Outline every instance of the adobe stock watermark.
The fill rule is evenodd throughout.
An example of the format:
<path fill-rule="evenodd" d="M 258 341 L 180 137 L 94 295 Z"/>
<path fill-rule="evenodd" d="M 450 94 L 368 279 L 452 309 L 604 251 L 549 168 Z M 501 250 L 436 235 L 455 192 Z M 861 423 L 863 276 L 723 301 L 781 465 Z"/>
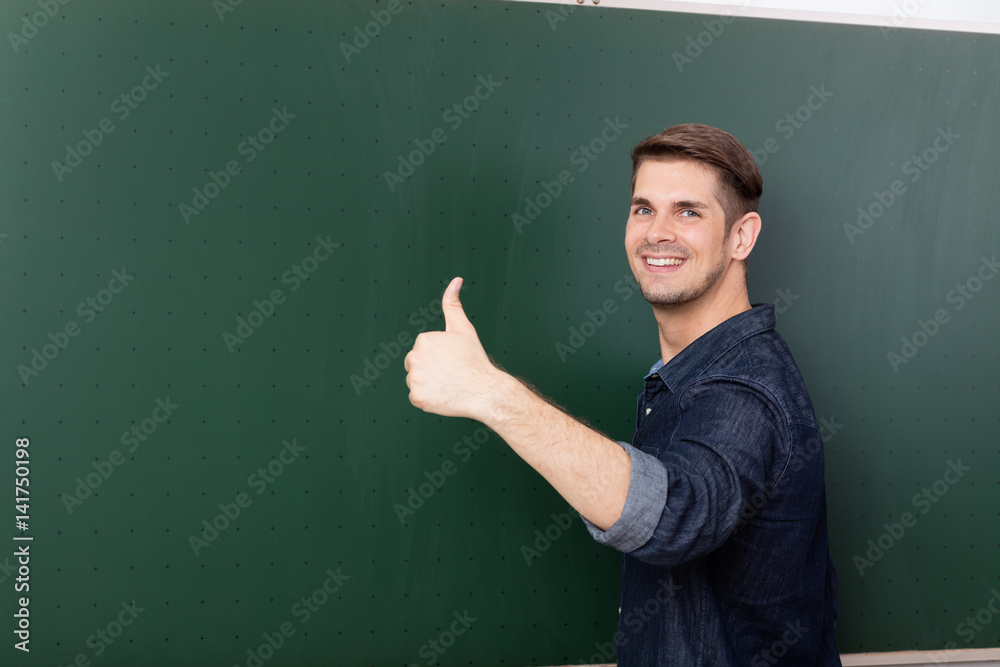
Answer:
<path fill-rule="evenodd" d="M 18 49 L 21 45 L 25 45 L 59 13 L 60 7 L 68 4 L 71 0 L 38 0 L 37 5 L 42 10 L 32 13 L 26 13 L 22 18 L 22 25 L 18 33 L 8 32 L 7 36 L 15 54 L 19 53 Z"/>
<path fill-rule="evenodd" d="M 321 585 L 291 607 L 290 614 L 298 623 L 300 627 L 304 625 L 327 604 L 332 596 L 339 592 L 344 583 L 351 578 L 341 572 L 341 567 L 337 567 L 336 572 L 328 568 L 325 572 L 326 577 Z M 261 667 L 283 647 L 288 639 L 295 635 L 297 629 L 292 620 L 287 620 L 279 624 L 275 632 L 262 634 L 263 642 L 257 646 L 246 649 L 245 667 Z M 232 667 L 242 667 L 238 663 Z"/>
<path fill-rule="evenodd" d="M 103 627 L 98 629 L 86 639 L 85 646 L 90 649 L 92 657 L 99 657 L 123 635 L 145 609 L 137 606 L 135 599 L 130 602 L 121 601 L 121 611 L 117 612 L 116 616 Z M 66 667 L 90 667 L 92 658 L 86 653 L 78 653 L 73 660 L 67 663 Z"/>
<path fill-rule="evenodd" d="M 351 43 L 341 41 L 339 46 L 348 64 L 350 64 L 353 57 L 360 55 L 365 48 L 370 44 L 371 40 L 378 37 L 382 29 L 388 27 L 394 16 L 399 14 L 407 7 L 400 4 L 399 0 L 389 0 L 385 9 L 369 11 L 374 20 L 365 23 L 363 31 L 361 25 L 355 25 L 353 32 L 354 36 Z"/>
<path fill-rule="evenodd" d="M 407 487 L 405 505 L 397 502 L 393 505 L 393 509 L 402 525 L 406 525 L 407 519 L 415 514 L 442 488 L 449 478 L 457 473 L 459 468 L 451 459 L 445 459 L 437 470 L 424 471 L 425 480 L 416 487 Z M 453 454 L 458 457 L 460 463 L 468 462 L 472 457 L 489 439 L 490 431 L 483 427 L 479 427 L 470 435 L 464 436 L 462 440 L 456 441 L 452 447 Z"/>
<path fill-rule="evenodd" d="M 253 499 L 247 492 L 241 491 L 236 494 L 234 502 L 218 504 L 220 512 L 210 519 L 203 519 L 200 537 L 193 534 L 188 536 L 188 543 L 196 557 L 218 539 L 239 517 L 243 511 L 252 505 Z M 294 437 L 291 442 L 283 441 L 283 447 L 275 457 L 264 467 L 259 468 L 247 477 L 246 484 L 259 496 L 285 472 L 305 451 L 306 447 L 297 445 L 297 441 Z"/>
<path fill-rule="evenodd" d="M 914 332 L 909 336 L 902 336 L 900 350 L 887 352 L 887 359 L 894 373 L 898 373 L 900 366 L 910 363 L 919 353 L 939 332 L 944 325 L 951 322 L 952 315 L 944 308 L 938 308 L 929 320 L 918 319 Z M 995 254 L 990 258 L 983 256 L 975 274 L 949 291 L 945 297 L 946 302 L 954 305 L 954 312 L 961 311 L 1000 270 Z"/>
<path fill-rule="evenodd" d="M 664 607 L 684 588 L 680 584 L 675 584 L 668 574 L 657 582 L 657 588 L 641 604 L 637 604 L 628 610 L 620 609 L 620 625 L 625 628 L 625 632 L 616 630 L 613 634 L 610 642 L 595 642 L 594 646 L 598 650 L 586 662 L 593 664 L 613 661 L 616 655 L 617 648 L 627 646 L 629 642 L 646 624 L 655 619 Z"/>
<path fill-rule="evenodd" d="M 810 628 L 802 624 L 801 620 L 797 619 L 794 623 L 790 621 L 786 622 L 780 638 L 775 640 L 769 647 L 762 649 L 751 658 L 751 667 L 765 667 L 779 663 L 788 653 L 790 648 L 798 643 L 810 632 Z"/>
<path fill-rule="evenodd" d="M 578 325 L 569 327 L 569 335 L 566 342 L 559 341 L 555 342 L 555 352 L 564 364 L 570 355 L 574 354 L 582 348 L 607 322 L 610 316 L 618 312 L 619 306 L 616 298 L 607 298 L 594 310 L 585 310 L 584 318 Z M 621 295 L 621 301 L 628 301 L 639 288 L 638 284 L 632 274 L 627 274 L 617 281 L 613 288 L 615 293 Z"/>
<path fill-rule="evenodd" d="M 974 614 L 967 616 L 965 620 L 956 626 L 956 633 L 962 636 L 966 643 L 970 643 L 974 641 L 976 635 L 984 631 L 986 627 L 992 624 L 995 618 L 1000 617 L 1000 592 L 995 588 L 991 590 L 991 596 L 985 605 Z"/>
<path fill-rule="evenodd" d="M 744 10 L 750 6 L 749 0 L 739 0 L 735 3 L 736 11 L 729 13 L 722 13 L 716 18 L 703 20 L 702 25 L 706 28 L 693 36 L 689 34 L 686 39 L 686 45 L 683 53 L 675 50 L 672 54 L 673 60 L 680 74 L 697 59 L 722 35 L 726 26 L 732 24 L 740 10 Z"/>
<path fill-rule="evenodd" d="M 460 614 L 457 610 L 452 615 L 454 619 L 447 628 L 441 631 L 436 637 L 432 637 L 419 648 L 418 655 L 425 660 L 426 665 L 435 665 L 447 651 L 455 644 L 456 640 L 470 630 L 473 623 L 477 621 L 478 617 L 472 617 L 467 609 Z M 418 667 L 414 662 L 407 667 Z"/>
<path fill-rule="evenodd" d="M 826 89 L 825 83 L 818 87 L 812 85 L 804 103 L 791 112 L 787 113 L 776 121 L 774 128 L 786 142 L 792 138 L 812 117 L 814 112 L 818 112 L 835 93 Z M 781 143 L 773 136 L 764 140 L 761 148 L 755 149 L 751 152 L 758 166 L 763 166 L 768 160 L 770 156 L 776 154 L 781 148 Z"/>
<path fill-rule="evenodd" d="M 234 178 L 243 173 L 243 168 L 238 160 L 230 159 L 219 172 L 209 171 L 209 178 L 200 189 L 196 187 L 192 188 L 193 195 L 190 205 L 182 202 L 177 208 L 186 225 L 190 223 L 191 218 L 200 214 L 229 186 Z M 249 164 L 273 142 L 288 126 L 291 120 L 297 118 L 297 114 L 290 114 L 285 106 L 280 111 L 273 106 L 271 117 L 263 127 L 236 146 L 235 150 L 238 155 L 242 156 L 245 163 Z"/>
<path fill-rule="evenodd" d="M 574 354 L 582 348 L 607 322 L 610 316 L 618 312 L 619 306 L 616 299 L 610 298 L 605 300 L 596 309 L 585 311 L 584 316 L 578 325 L 569 327 L 569 335 L 565 342 L 559 340 L 555 344 L 555 352 L 564 364 L 570 355 Z M 793 294 L 790 287 L 783 289 L 777 289 L 774 300 L 776 313 L 784 314 L 801 296 Z M 622 295 L 621 300 L 628 301 L 639 287 L 633 275 L 628 274 L 614 284 L 614 293 Z"/>
<path fill-rule="evenodd" d="M 552 181 L 542 181 L 541 187 L 534 197 L 525 197 L 525 206 L 520 213 L 511 214 L 511 220 L 517 233 L 522 233 L 523 227 L 530 225 L 557 199 L 561 196 L 567 187 L 575 181 L 571 171 L 565 169 L 560 171 Z M 570 165 L 575 166 L 578 173 L 583 173 L 628 127 L 616 116 L 614 120 L 607 118 L 604 122 L 605 127 L 590 141 L 579 146 L 569 157 Z"/>
<path fill-rule="evenodd" d="M 928 0 L 903 0 L 902 2 L 893 4 L 887 21 L 881 19 L 878 21 L 879 29 L 885 41 L 888 41 L 891 34 L 908 23 L 911 18 L 917 14 L 922 7 Z"/>
<path fill-rule="evenodd" d="M 62 161 L 52 161 L 51 165 L 58 182 L 62 182 L 65 175 L 69 174 L 83 163 L 83 159 L 91 154 L 97 146 L 101 145 L 105 136 L 113 132 L 117 128 L 110 117 L 103 117 L 97 124 L 95 128 L 82 130 L 83 138 L 75 146 L 65 145 L 66 153 Z M 125 121 L 130 115 L 171 73 L 160 71 L 160 64 L 154 67 L 149 66 L 145 67 L 146 75 L 132 89 L 118 96 L 110 105 L 110 112 L 116 115 L 119 121 Z"/>
<path fill-rule="evenodd" d="M 567 21 L 569 16 L 570 16 L 576 11 L 577 7 L 573 6 L 562 5 L 556 10 L 546 10 L 545 16 L 551 29 L 553 32 L 557 30 L 561 23 Z"/>
<path fill-rule="evenodd" d="M 844 425 L 837 422 L 835 417 L 820 418 L 818 426 L 819 438 L 811 437 L 803 444 L 802 452 L 794 458 L 788 468 L 790 472 L 799 472 L 811 461 L 816 457 L 822 455 L 825 445 L 829 444 Z M 766 505 L 770 494 L 777 482 L 772 479 L 764 483 L 763 487 L 744 499 L 733 533 L 737 533 L 745 524 L 756 516 Z"/>
<path fill-rule="evenodd" d="M 904 512 L 899 517 L 899 522 L 883 523 L 884 532 L 874 539 L 869 539 L 864 550 L 853 556 L 853 563 L 859 572 L 859 576 L 863 577 L 866 569 L 870 568 L 879 561 L 902 540 L 908 530 L 914 527 L 921 516 L 927 514 L 949 491 L 951 487 L 959 482 L 973 468 L 962 465 L 961 458 L 955 462 L 949 460 L 941 478 L 911 497 L 911 504 L 919 513 Z"/>
<path fill-rule="evenodd" d="M 213 0 L 212 5 L 220 22 L 224 22 L 227 13 L 234 12 L 238 6 L 242 4 L 244 0 Z"/>
<path fill-rule="evenodd" d="M 568 530 L 572 525 L 574 517 L 580 516 L 571 506 L 567 506 L 567 510 L 558 514 L 554 513 L 550 515 L 552 522 L 543 529 L 535 529 L 534 534 L 534 540 L 532 544 L 522 544 L 520 548 L 521 553 L 528 567 L 533 566 L 533 561 L 539 558 L 551 548 Z"/>
<path fill-rule="evenodd" d="M 967 644 L 973 642 L 977 635 L 985 631 L 993 622 L 996 618 L 1000 617 L 1000 591 L 994 588 L 990 591 L 991 596 L 984 605 L 973 614 L 968 615 L 965 619 L 956 625 L 955 634 L 960 635 Z M 946 642 L 942 650 L 928 653 L 925 659 L 935 665 L 944 664 L 953 664 L 955 658 L 963 654 L 957 642 L 951 640 Z"/>
<path fill-rule="evenodd" d="M 775 305 L 775 312 L 778 314 L 782 314 L 788 311 L 795 301 L 802 297 L 792 294 L 790 287 L 787 287 L 783 290 L 779 288 L 776 290 L 775 297 L 773 301 Z"/>
<path fill-rule="evenodd" d="M 405 156 L 399 153 L 397 169 L 385 171 L 383 175 L 390 192 L 394 192 L 397 187 L 411 177 L 441 145 L 445 143 L 449 138 L 443 127 L 437 127 L 425 138 L 417 137 L 411 143 L 417 147 Z M 470 95 L 452 105 L 443 112 L 442 121 L 455 133 L 480 107 L 481 103 L 489 99 L 502 84 L 502 81 L 495 81 L 491 72 L 487 77 L 477 76 L 479 83 Z"/>
<path fill-rule="evenodd" d="M 245 318 L 241 315 L 237 317 L 234 333 L 223 332 L 222 339 L 231 354 L 238 350 L 263 324 L 267 320 L 275 314 L 277 306 L 285 303 L 287 297 L 282 289 L 276 288 L 262 299 L 253 301 L 253 309 L 249 311 Z M 290 286 L 289 291 L 294 292 L 330 257 L 335 249 L 341 247 L 340 243 L 332 242 L 330 234 L 324 239 L 321 235 L 316 238 L 317 246 L 311 253 L 282 273 L 281 282 Z"/>
<path fill-rule="evenodd" d="M 46 335 L 50 342 L 42 345 L 41 352 L 36 348 L 32 348 L 30 360 L 27 365 L 19 364 L 16 369 L 24 385 L 28 385 L 31 378 L 36 377 L 50 365 L 69 345 L 71 340 L 82 332 L 81 326 L 74 320 L 68 320 L 60 331 Z M 82 319 L 84 325 L 89 324 L 113 302 L 116 295 L 121 293 L 136 276 L 127 273 L 125 266 L 120 270 L 111 270 L 112 277 L 108 282 L 106 288 L 100 290 L 93 296 L 85 299 L 79 303 L 75 311 Z"/>
<path fill-rule="evenodd" d="M 76 477 L 77 485 L 72 492 L 59 495 L 69 515 L 87 499 L 91 497 L 127 460 L 121 450 L 115 449 L 108 454 L 107 459 L 96 458 L 91 464 L 94 470 L 83 477 Z M 128 448 L 128 453 L 133 453 L 157 431 L 160 424 L 169 423 L 170 418 L 181 405 L 172 402 L 169 396 L 164 399 L 157 398 L 154 403 L 154 407 L 149 416 L 141 420 L 137 425 L 134 421 L 130 429 L 123 432 L 120 437 L 120 443 Z"/>
<path fill-rule="evenodd" d="M 849 242 L 853 244 L 856 238 L 864 233 L 878 220 L 882 217 L 895 202 L 907 192 L 907 183 L 901 179 L 894 179 L 886 190 L 877 190 L 873 193 L 874 199 L 866 207 L 859 206 L 856 224 L 844 223 L 843 228 Z M 932 143 L 918 155 L 913 155 L 902 167 L 902 174 L 909 177 L 909 182 L 914 183 L 937 162 L 941 155 L 949 150 L 961 136 L 952 132 L 950 125 L 947 130 L 937 127 L 937 135 Z"/>

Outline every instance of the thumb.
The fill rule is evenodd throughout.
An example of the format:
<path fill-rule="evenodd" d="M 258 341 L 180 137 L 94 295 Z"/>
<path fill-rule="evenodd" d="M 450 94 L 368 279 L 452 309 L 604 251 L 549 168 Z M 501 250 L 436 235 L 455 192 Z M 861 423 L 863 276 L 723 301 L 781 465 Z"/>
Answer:
<path fill-rule="evenodd" d="M 462 277 L 456 277 L 451 282 L 444 293 L 442 299 L 442 309 L 445 321 L 445 331 L 454 332 L 470 332 L 475 333 L 475 329 L 467 317 L 459 298 L 459 293 L 463 281 Z"/>

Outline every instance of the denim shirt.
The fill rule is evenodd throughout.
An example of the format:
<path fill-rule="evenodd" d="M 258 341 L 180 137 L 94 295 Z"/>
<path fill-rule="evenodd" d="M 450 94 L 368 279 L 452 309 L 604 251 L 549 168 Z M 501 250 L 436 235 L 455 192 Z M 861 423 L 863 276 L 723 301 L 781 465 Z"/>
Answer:
<path fill-rule="evenodd" d="M 586 526 L 596 541 L 622 551 L 620 613 L 616 642 L 619 667 L 663 665 L 693 667 L 789 665 L 840 666 L 834 631 L 837 615 L 836 574 L 829 556 L 822 443 L 806 386 L 783 338 L 774 329 L 774 304 L 758 304 L 706 332 L 667 363 L 652 366 L 640 393 L 632 445 L 619 442 L 631 458 L 631 477 L 622 516 L 605 532 L 583 517 Z"/>

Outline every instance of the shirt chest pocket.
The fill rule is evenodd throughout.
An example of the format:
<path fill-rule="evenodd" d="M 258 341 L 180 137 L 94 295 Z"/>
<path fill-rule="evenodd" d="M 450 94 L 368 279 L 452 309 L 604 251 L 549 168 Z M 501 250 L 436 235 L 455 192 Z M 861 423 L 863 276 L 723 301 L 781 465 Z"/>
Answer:
<path fill-rule="evenodd" d="M 655 401 L 639 407 L 637 418 L 637 427 L 633 437 L 633 446 L 649 454 L 657 455 L 668 446 L 676 423 L 674 413 L 668 401 Z"/>

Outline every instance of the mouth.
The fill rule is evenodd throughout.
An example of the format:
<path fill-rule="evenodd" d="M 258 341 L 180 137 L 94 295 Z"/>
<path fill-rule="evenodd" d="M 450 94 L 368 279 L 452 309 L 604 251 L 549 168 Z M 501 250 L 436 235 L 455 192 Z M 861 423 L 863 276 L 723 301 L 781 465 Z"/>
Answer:
<path fill-rule="evenodd" d="M 645 255 L 641 257 L 647 269 L 657 273 L 664 272 L 671 272 L 683 265 L 686 259 L 678 257 Z"/>

